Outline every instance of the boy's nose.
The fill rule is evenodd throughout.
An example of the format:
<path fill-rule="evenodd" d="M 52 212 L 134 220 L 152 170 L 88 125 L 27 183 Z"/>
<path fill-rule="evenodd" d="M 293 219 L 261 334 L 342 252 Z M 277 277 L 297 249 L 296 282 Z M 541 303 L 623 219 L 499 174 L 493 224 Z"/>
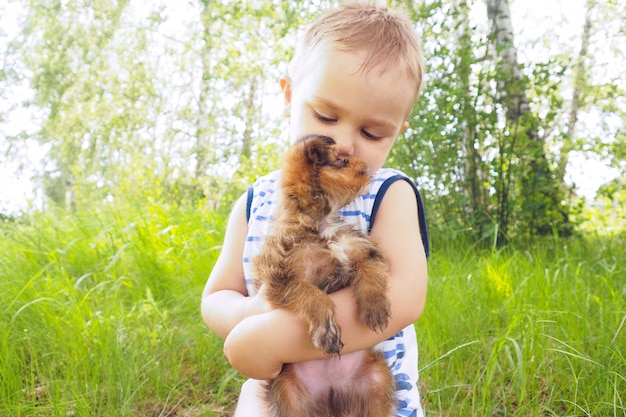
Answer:
<path fill-rule="evenodd" d="M 340 154 L 345 155 L 352 155 L 354 151 L 354 146 L 355 142 L 354 138 L 352 134 L 346 132 L 342 132 L 342 133 L 338 135 L 334 138 L 337 144 L 338 150 Z"/>

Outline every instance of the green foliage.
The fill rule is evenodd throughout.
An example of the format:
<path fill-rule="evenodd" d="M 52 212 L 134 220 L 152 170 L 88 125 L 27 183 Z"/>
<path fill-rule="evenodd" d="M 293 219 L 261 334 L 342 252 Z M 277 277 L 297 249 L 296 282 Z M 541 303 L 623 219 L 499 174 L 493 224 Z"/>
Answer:
<path fill-rule="evenodd" d="M 434 416 L 496 416 L 559 415 L 621 416 L 626 413 L 626 271 L 621 261 L 626 245 L 626 237 L 622 234 L 582 239 L 546 239 L 527 249 L 491 251 L 479 250 L 462 243 L 433 244 L 435 249 L 429 267 L 430 280 L 428 299 L 423 317 L 416 325 L 420 347 L 421 390 L 426 412 Z"/>
<path fill-rule="evenodd" d="M 538 235 L 570 235 L 573 229 L 566 187 L 554 172 L 555 155 L 549 153 L 545 133 L 552 130 L 562 104 L 559 86 L 566 67 L 555 59 L 521 69 L 519 78 L 513 77 L 508 64 L 502 60 L 485 59 L 493 54 L 489 38 L 470 26 L 470 2 L 434 3 L 422 7 L 419 23 L 424 31 L 422 38 L 428 61 L 427 81 L 421 99 L 409 120 L 411 126 L 392 152 L 388 165 L 403 167 L 419 183 L 432 207 L 429 211 L 431 224 L 448 229 L 451 233 L 470 232 L 476 241 L 497 233 L 497 240 L 500 244 L 512 239 L 531 239 Z M 521 116 L 515 112 L 527 95 L 531 98 L 530 111 Z"/>
<path fill-rule="evenodd" d="M 619 233 L 626 230 L 626 181 L 622 178 L 618 178 L 601 187 L 598 191 L 596 200 L 592 203 L 586 205 L 579 215 L 581 224 L 580 229 L 588 233 L 596 233 L 602 235 Z"/>
<path fill-rule="evenodd" d="M 242 378 L 224 360 L 221 341 L 204 327 L 198 308 L 203 286 L 219 252 L 229 211 L 213 211 L 200 203 L 194 207 L 119 200 L 92 210 L 59 210 L 0 221 L 0 415 L 150 416 L 155 415 L 231 415 Z M 621 261 L 626 246 L 625 235 L 590 236 L 584 239 L 546 239 L 527 249 L 479 250 L 461 235 L 451 240 L 433 230 L 433 252 L 429 267 L 430 281 L 426 310 L 416 325 L 420 347 L 420 388 L 426 413 L 433 416 L 622 415 L 626 412 L 626 271 Z"/>
<path fill-rule="evenodd" d="M 28 5 L 28 16 L 21 48 L 24 62 L 32 72 L 31 84 L 36 93 L 35 103 L 45 116 L 36 138 L 49 149 L 47 160 L 49 167 L 42 175 L 50 187 L 46 187 L 52 200 L 65 202 L 65 194 L 72 197 L 72 203 L 90 201 L 93 192 L 101 196 L 106 188 L 134 172 L 139 166 L 153 163 L 145 159 L 139 163 L 151 145 L 150 137 L 139 134 L 148 130 L 154 116 L 161 111 L 153 80 L 156 69 L 139 59 L 133 59 L 135 51 L 145 49 L 147 42 L 145 31 L 131 30 L 121 24 L 129 1 L 88 3 L 76 2 L 46 2 L 30 1 Z"/>
<path fill-rule="evenodd" d="M 212 415 L 232 403 L 233 393 L 222 381 L 231 373 L 221 352 L 221 341 L 207 332 L 199 314 L 199 301 L 203 286 L 220 248 L 226 216 L 200 206 L 186 209 L 161 205 L 118 203 L 92 211 L 69 212 L 54 210 L 1 224 L 0 287 L 0 374 L 0 415 L 106 415 L 110 416 L 174 414 L 181 410 Z"/>
<path fill-rule="evenodd" d="M 22 33 L 10 41 L 0 78 L 0 94 L 29 82 L 34 99 L 20 104 L 32 113 L 36 126 L 24 126 L 18 134 L 11 133 L 7 160 L 27 151 L 36 139 L 47 152 L 37 180 L 51 206 L 84 208 L 122 197 L 181 203 L 206 199 L 222 207 L 248 187 L 256 177 L 277 166 L 286 142 L 287 121 L 282 119 L 278 79 L 283 75 L 301 29 L 323 10 L 336 6 L 336 1 L 194 1 L 183 4 L 161 1 L 140 5 L 132 0 L 91 3 L 79 0 L 45 2 L 34 0 L 23 3 L 25 19 Z M 419 1 L 389 0 L 389 6 L 404 9 L 415 22 L 425 51 L 427 72 L 423 95 L 409 118 L 410 127 L 394 147 L 387 164 L 407 172 L 420 187 L 428 203 L 430 224 L 455 234 L 471 232 L 474 240 L 489 242 L 495 231 L 498 243 L 532 239 L 539 235 L 570 235 L 576 225 L 568 187 L 563 182 L 568 155 L 572 151 L 595 153 L 623 169 L 624 141 L 624 77 L 609 70 L 604 78 L 599 56 L 578 56 L 570 46 L 533 62 L 520 63 L 513 78 L 510 63 L 496 57 L 503 47 L 495 48 L 486 28 L 472 18 L 481 1 Z M 614 3 L 589 2 L 594 37 L 619 40 L 620 9 Z M 572 85 L 581 88 L 580 109 L 599 118 L 599 126 L 570 129 L 568 102 Z M 515 117 L 516 105 L 524 97 L 529 107 L 522 117 Z M 11 118 L 0 113 L 0 121 Z"/>

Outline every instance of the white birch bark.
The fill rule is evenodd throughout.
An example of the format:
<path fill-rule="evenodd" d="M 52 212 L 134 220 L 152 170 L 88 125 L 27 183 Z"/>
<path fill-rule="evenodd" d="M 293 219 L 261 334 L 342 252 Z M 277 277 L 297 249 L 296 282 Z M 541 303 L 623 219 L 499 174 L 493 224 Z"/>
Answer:
<path fill-rule="evenodd" d="M 504 72 L 510 75 L 509 80 L 500 80 L 498 86 L 502 102 L 506 107 L 508 120 L 517 121 L 524 115 L 530 111 L 529 103 L 524 91 L 520 91 L 515 87 L 511 88 L 511 85 L 517 84 L 522 78 L 522 73 L 517 60 L 517 50 L 514 43 L 514 35 L 510 12 L 509 0 L 486 0 L 487 6 L 488 17 L 491 28 L 491 34 L 495 43 L 496 49 L 496 56 L 501 59 Z M 536 135 L 530 139 L 536 139 Z"/>
<path fill-rule="evenodd" d="M 583 87 L 587 80 L 586 62 L 587 58 L 591 34 L 591 13 L 596 0 L 587 0 L 586 5 L 586 10 L 580 49 L 574 69 L 574 87 L 570 107 L 569 118 L 567 128 L 567 137 L 569 141 L 573 141 L 575 133 L 579 110 L 581 105 L 581 95 Z M 564 143 L 560 151 L 557 176 L 561 180 L 563 180 L 568 162 L 568 155 L 571 147 Z"/>

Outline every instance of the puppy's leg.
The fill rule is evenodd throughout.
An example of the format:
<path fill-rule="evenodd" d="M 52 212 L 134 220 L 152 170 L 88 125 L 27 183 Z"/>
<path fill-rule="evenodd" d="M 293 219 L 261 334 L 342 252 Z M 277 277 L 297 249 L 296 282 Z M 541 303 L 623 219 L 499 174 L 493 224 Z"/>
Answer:
<path fill-rule="evenodd" d="M 272 417 L 331 417 L 327 399 L 321 399 L 313 398 L 304 385 L 298 378 L 290 365 L 286 365 L 282 372 L 276 379 L 267 382 L 267 400 L 270 405 L 270 413 Z"/>
<path fill-rule="evenodd" d="M 292 280 L 288 285 L 275 288 L 272 282 L 267 282 L 267 294 L 272 294 L 271 301 L 277 307 L 284 308 L 294 313 L 308 324 L 311 340 L 314 346 L 328 354 L 339 354 L 343 345 L 341 338 L 341 331 L 334 317 L 334 305 L 328 295 L 311 283 L 300 280 Z"/>
<path fill-rule="evenodd" d="M 363 380 L 369 381 L 368 390 L 366 396 L 369 400 L 367 403 L 367 408 L 364 412 L 364 417 L 392 417 L 396 415 L 397 404 L 395 379 L 385 360 L 380 352 L 370 349 L 369 363 L 363 367 Z"/>
<path fill-rule="evenodd" d="M 374 244 L 368 241 L 362 240 L 354 244 L 350 255 L 353 260 L 354 270 L 354 275 L 352 284 L 359 311 L 360 319 L 369 327 L 373 330 L 381 332 L 387 327 L 389 319 L 391 315 L 390 304 L 386 296 L 388 281 L 388 268 L 382 256 Z"/>
<path fill-rule="evenodd" d="M 334 317 L 334 305 L 326 293 L 317 286 L 309 281 L 313 276 L 324 275 L 323 270 L 331 265 L 330 257 L 322 251 L 317 250 L 313 245 L 297 250 L 293 248 L 288 257 L 282 257 L 274 250 L 266 250 L 256 258 L 254 265 L 256 274 L 264 279 L 262 281 L 265 286 L 265 297 L 275 308 L 283 308 L 294 313 L 308 324 L 311 341 L 315 347 L 329 354 L 339 354 L 343 345 L 341 338 L 341 331 Z M 323 267 L 314 267 L 318 264 Z"/>

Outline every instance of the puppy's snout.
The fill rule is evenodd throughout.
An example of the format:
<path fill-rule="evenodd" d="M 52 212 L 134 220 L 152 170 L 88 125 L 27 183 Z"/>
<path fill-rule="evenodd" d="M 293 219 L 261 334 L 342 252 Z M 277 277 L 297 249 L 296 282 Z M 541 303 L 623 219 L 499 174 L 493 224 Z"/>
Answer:
<path fill-rule="evenodd" d="M 334 163 L 334 167 L 339 169 L 348 167 L 350 166 L 352 162 L 352 158 L 344 156 L 338 156 Z"/>
<path fill-rule="evenodd" d="M 349 158 L 343 157 L 338 157 L 336 162 L 341 165 L 344 166 L 348 165 L 350 161 Z"/>

